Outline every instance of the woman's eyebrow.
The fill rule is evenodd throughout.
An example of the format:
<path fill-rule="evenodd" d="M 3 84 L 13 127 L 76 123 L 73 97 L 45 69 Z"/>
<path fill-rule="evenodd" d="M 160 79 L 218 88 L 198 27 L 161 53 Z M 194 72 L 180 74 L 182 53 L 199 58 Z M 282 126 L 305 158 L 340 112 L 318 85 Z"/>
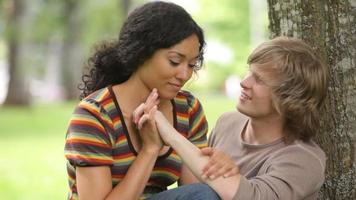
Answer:
<path fill-rule="evenodd" d="M 187 56 L 186 55 L 174 50 L 171 50 L 167 53 L 173 53 L 177 54 L 181 57 L 186 58 Z M 195 57 L 191 59 L 195 59 L 199 58 L 200 55 L 199 54 Z"/>
<path fill-rule="evenodd" d="M 172 53 L 177 54 L 181 57 L 187 57 L 185 55 L 177 51 L 171 50 L 167 53 Z"/>

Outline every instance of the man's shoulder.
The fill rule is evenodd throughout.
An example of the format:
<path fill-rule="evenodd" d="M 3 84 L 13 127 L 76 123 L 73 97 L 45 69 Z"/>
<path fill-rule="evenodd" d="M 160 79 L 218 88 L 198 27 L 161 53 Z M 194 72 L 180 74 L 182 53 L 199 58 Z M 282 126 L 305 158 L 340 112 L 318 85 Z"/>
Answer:
<path fill-rule="evenodd" d="M 280 157 L 285 157 L 291 161 L 289 162 L 297 162 L 304 165 L 318 165 L 324 170 L 325 168 L 326 156 L 324 152 L 315 142 L 311 140 L 307 142 L 296 140 L 296 141 L 289 145 L 287 145 L 279 150 L 275 152 L 275 156 Z"/>
<path fill-rule="evenodd" d="M 244 115 L 238 111 L 230 111 L 222 114 L 219 118 L 217 122 L 217 124 L 224 123 L 222 124 L 227 124 L 232 123 L 236 125 L 237 124 L 245 124 L 248 119 L 249 118 L 245 115 Z"/>
<path fill-rule="evenodd" d="M 248 119 L 247 116 L 244 115 L 237 111 L 231 111 L 225 113 L 220 116 L 215 125 L 212 133 L 212 137 L 217 141 L 222 139 L 223 141 L 223 138 L 230 138 L 230 137 L 240 133 L 242 130 Z"/>

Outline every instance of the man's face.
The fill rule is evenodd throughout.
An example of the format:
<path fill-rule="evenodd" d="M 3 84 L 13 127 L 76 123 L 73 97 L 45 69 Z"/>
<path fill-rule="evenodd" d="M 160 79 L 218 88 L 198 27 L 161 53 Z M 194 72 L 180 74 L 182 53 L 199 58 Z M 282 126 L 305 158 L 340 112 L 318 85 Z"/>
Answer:
<path fill-rule="evenodd" d="M 255 64 L 251 64 L 249 72 L 241 82 L 240 84 L 241 88 L 241 94 L 238 101 L 237 109 L 242 113 L 252 118 L 263 118 L 274 117 L 279 115 L 275 108 L 273 104 L 272 97 L 272 90 L 270 86 L 268 86 L 267 80 L 271 80 L 272 78 L 270 73 L 262 72 Z"/>

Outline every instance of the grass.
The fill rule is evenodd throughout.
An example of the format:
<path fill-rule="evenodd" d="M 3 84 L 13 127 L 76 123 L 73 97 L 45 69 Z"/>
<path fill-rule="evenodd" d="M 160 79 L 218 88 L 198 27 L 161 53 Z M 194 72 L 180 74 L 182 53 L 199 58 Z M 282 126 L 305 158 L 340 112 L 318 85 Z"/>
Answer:
<path fill-rule="evenodd" d="M 32 199 L 65 199 L 67 194 L 67 180 L 65 168 L 65 159 L 63 155 L 64 139 L 68 121 L 76 103 L 59 103 L 61 104 L 39 105 L 35 105 L 30 108 L 4 107 L 0 109 L 0 195 L 1 199 L 23 200 Z M 226 99 L 223 95 L 197 95 L 201 101 L 208 119 L 210 131 L 219 115 L 226 111 L 234 109 L 234 101 Z"/>

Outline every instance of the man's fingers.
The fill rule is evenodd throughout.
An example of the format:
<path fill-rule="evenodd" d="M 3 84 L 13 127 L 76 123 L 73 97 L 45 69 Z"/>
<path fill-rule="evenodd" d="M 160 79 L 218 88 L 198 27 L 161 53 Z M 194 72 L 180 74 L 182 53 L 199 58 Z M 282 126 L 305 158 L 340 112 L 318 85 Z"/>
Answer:
<path fill-rule="evenodd" d="M 210 166 L 208 170 L 207 171 L 206 170 L 204 174 L 208 177 L 210 178 L 210 177 L 218 171 L 221 166 L 217 163 L 214 163 L 214 164 Z"/>
<path fill-rule="evenodd" d="M 209 156 L 213 155 L 214 150 L 210 147 L 206 147 L 201 149 L 201 153 L 206 156 Z"/>
<path fill-rule="evenodd" d="M 203 168 L 203 172 L 206 173 L 210 168 L 216 164 L 216 159 L 214 157 L 210 157 L 210 158 L 208 162 Z"/>
<path fill-rule="evenodd" d="M 225 178 L 233 176 L 239 173 L 239 171 L 238 167 L 235 167 L 233 168 L 228 172 L 223 175 L 224 178 L 225 176 Z"/>

